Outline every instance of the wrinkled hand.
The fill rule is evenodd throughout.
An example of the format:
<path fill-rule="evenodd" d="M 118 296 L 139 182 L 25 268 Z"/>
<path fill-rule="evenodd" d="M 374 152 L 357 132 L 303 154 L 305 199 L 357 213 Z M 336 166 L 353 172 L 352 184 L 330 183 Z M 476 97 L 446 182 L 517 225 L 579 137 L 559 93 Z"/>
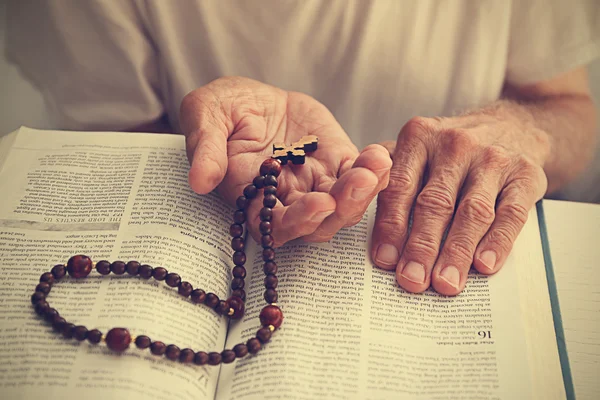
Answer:
<path fill-rule="evenodd" d="M 190 161 L 189 183 L 196 192 L 204 194 L 216 189 L 231 205 L 241 195 L 245 186 L 253 182 L 263 161 L 272 155 L 272 145 L 275 141 L 290 144 L 305 135 L 317 135 L 319 139 L 318 150 L 307 157 L 304 166 L 287 165 L 278 179 L 277 204 L 273 211 L 275 245 L 279 245 L 299 237 L 312 241 L 327 241 L 342 227 L 356 224 L 361 218 L 370 202 L 387 184 L 392 163 L 388 151 L 380 145 L 367 146 L 360 154 L 331 113 L 321 104 L 309 96 L 299 93 L 286 91 L 246 78 L 229 77 L 218 79 L 188 94 L 181 103 L 180 118 L 181 126 L 186 138 L 187 155 Z M 248 225 L 253 236 L 258 239 L 259 212 L 263 201 L 252 201 L 248 211 Z"/>
<path fill-rule="evenodd" d="M 546 191 L 547 182 L 542 165 L 549 152 L 545 134 L 532 128 L 525 133 L 514 120 L 483 113 L 444 119 L 414 118 L 403 127 L 396 142 L 384 143 L 392 155 L 394 164 L 391 171 L 389 186 L 378 196 L 378 206 L 371 251 L 374 262 L 383 269 L 396 269 L 397 282 L 408 291 L 420 293 L 432 285 L 435 290 L 446 295 L 457 295 L 464 287 L 471 264 L 482 274 L 493 274 L 501 268 L 518 234 L 527 220 L 528 212 Z M 413 213 L 412 230 L 408 229 L 411 209 Z M 442 238 L 448 226 L 447 238 L 441 249 Z"/>

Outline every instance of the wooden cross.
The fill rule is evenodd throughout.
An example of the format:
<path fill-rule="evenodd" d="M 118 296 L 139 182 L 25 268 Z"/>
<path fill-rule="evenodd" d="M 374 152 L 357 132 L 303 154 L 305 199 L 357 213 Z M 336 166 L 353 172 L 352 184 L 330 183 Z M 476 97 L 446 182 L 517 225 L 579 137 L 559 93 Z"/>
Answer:
<path fill-rule="evenodd" d="M 304 164 L 306 153 L 315 151 L 317 149 L 318 139 L 316 135 L 307 135 L 309 136 L 304 136 L 298 141 L 289 146 L 282 142 L 273 144 L 273 154 L 272 158 L 279 160 L 282 165 L 286 165 L 289 160 L 294 164 Z"/>

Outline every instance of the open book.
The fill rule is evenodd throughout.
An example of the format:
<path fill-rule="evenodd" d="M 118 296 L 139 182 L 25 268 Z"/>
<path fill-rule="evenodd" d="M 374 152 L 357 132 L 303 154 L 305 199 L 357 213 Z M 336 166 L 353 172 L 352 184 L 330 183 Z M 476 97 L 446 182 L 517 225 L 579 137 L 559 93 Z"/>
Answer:
<path fill-rule="evenodd" d="M 471 274 L 464 292 L 452 298 L 431 291 L 410 295 L 397 286 L 393 274 L 373 267 L 367 252 L 374 212 L 371 208 L 360 223 L 341 232 L 325 244 L 290 243 L 277 251 L 279 304 L 285 316 L 284 323 L 259 353 L 219 367 L 184 365 L 133 347 L 119 355 L 103 346 L 63 339 L 35 314 L 29 299 L 41 273 L 77 254 L 86 254 L 94 260 L 134 260 L 172 270 L 197 287 L 227 299 L 232 268 L 229 231 L 232 212 L 216 195 L 198 196 L 188 188 L 184 137 L 174 135 L 40 131 L 23 128 L 3 139 L 0 149 L 0 305 L 0 397 L 8 399 L 42 398 L 49 399 L 261 399 L 265 398 L 468 399 L 565 398 L 565 393 L 555 336 L 536 212 L 532 213 L 502 271 L 493 277 Z M 92 274 L 84 280 L 63 279 L 52 290 L 47 299 L 68 321 L 106 332 L 113 327 L 126 327 L 135 335 L 146 334 L 152 339 L 204 351 L 220 351 L 246 341 L 259 327 L 258 315 L 264 303 L 260 247 L 247 238 L 246 314 L 242 320 L 230 322 L 205 306 L 193 304 L 162 283 L 125 276 Z"/>

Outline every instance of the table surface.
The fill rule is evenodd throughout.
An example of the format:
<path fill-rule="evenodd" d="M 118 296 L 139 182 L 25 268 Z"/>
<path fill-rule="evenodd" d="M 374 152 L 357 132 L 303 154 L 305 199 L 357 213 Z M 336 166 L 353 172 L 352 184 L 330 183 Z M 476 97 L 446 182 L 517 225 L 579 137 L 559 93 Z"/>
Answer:
<path fill-rule="evenodd" d="M 543 204 L 551 255 L 555 273 L 558 295 L 571 370 L 577 399 L 600 399 L 600 205 L 544 200 Z"/>

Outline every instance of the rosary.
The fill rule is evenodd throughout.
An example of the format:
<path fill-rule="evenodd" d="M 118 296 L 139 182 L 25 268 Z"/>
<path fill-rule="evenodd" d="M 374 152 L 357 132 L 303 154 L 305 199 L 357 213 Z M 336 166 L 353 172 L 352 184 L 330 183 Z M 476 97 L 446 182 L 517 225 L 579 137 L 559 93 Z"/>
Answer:
<path fill-rule="evenodd" d="M 276 289 L 278 284 L 277 265 L 274 261 L 275 255 L 271 221 L 273 208 L 277 201 L 277 178 L 289 160 L 293 164 L 304 164 L 306 153 L 317 150 L 318 137 L 309 135 L 287 147 L 284 143 L 274 143 L 273 148 L 273 156 L 262 163 L 258 176 L 243 190 L 243 194 L 236 201 L 237 210 L 233 214 L 234 222 L 230 228 L 234 267 L 232 271 L 231 296 L 226 300 L 221 300 L 215 293 L 207 293 L 201 289 L 194 289 L 190 283 L 182 280 L 180 276 L 161 267 L 154 267 L 134 261 L 125 262 L 119 261 L 110 262 L 105 260 L 95 263 L 86 255 L 76 255 L 70 258 L 66 264 L 55 265 L 50 272 L 43 273 L 31 299 L 35 312 L 52 325 L 53 330 L 62 334 L 64 338 L 82 341 L 86 340 L 93 345 L 104 341 L 109 349 L 120 353 L 129 348 L 132 341 L 139 350 L 149 348 L 152 355 L 163 356 L 171 360 L 200 365 L 218 365 L 222 363 L 230 363 L 249 354 L 256 354 L 271 338 L 273 332 L 280 327 L 283 321 L 283 313 L 276 303 L 278 296 Z M 243 225 L 246 221 L 246 210 L 251 200 L 257 196 L 260 189 L 264 192 L 263 207 L 260 211 L 260 225 L 263 265 L 265 290 L 264 297 L 267 304 L 262 310 L 259 317 L 262 327 L 256 332 L 256 336 L 229 349 L 218 352 L 195 351 L 189 348 L 181 349 L 175 345 L 153 340 L 145 335 L 132 336 L 128 329 L 115 327 L 109 330 L 106 335 L 97 329 L 89 330 L 84 326 L 67 322 L 47 301 L 47 297 L 53 285 L 67 274 L 73 278 L 80 279 L 87 277 L 93 269 L 102 275 L 114 274 L 119 275 L 127 274 L 147 279 L 153 278 L 158 281 L 164 281 L 169 287 L 177 288 L 179 294 L 197 304 L 204 304 L 220 315 L 227 316 L 232 319 L 240 319 L 244 314 L 246 294 L 244 290 L 246 271 L 244 265 L 246 261 L 245 246 L 243 235 Z"/>

